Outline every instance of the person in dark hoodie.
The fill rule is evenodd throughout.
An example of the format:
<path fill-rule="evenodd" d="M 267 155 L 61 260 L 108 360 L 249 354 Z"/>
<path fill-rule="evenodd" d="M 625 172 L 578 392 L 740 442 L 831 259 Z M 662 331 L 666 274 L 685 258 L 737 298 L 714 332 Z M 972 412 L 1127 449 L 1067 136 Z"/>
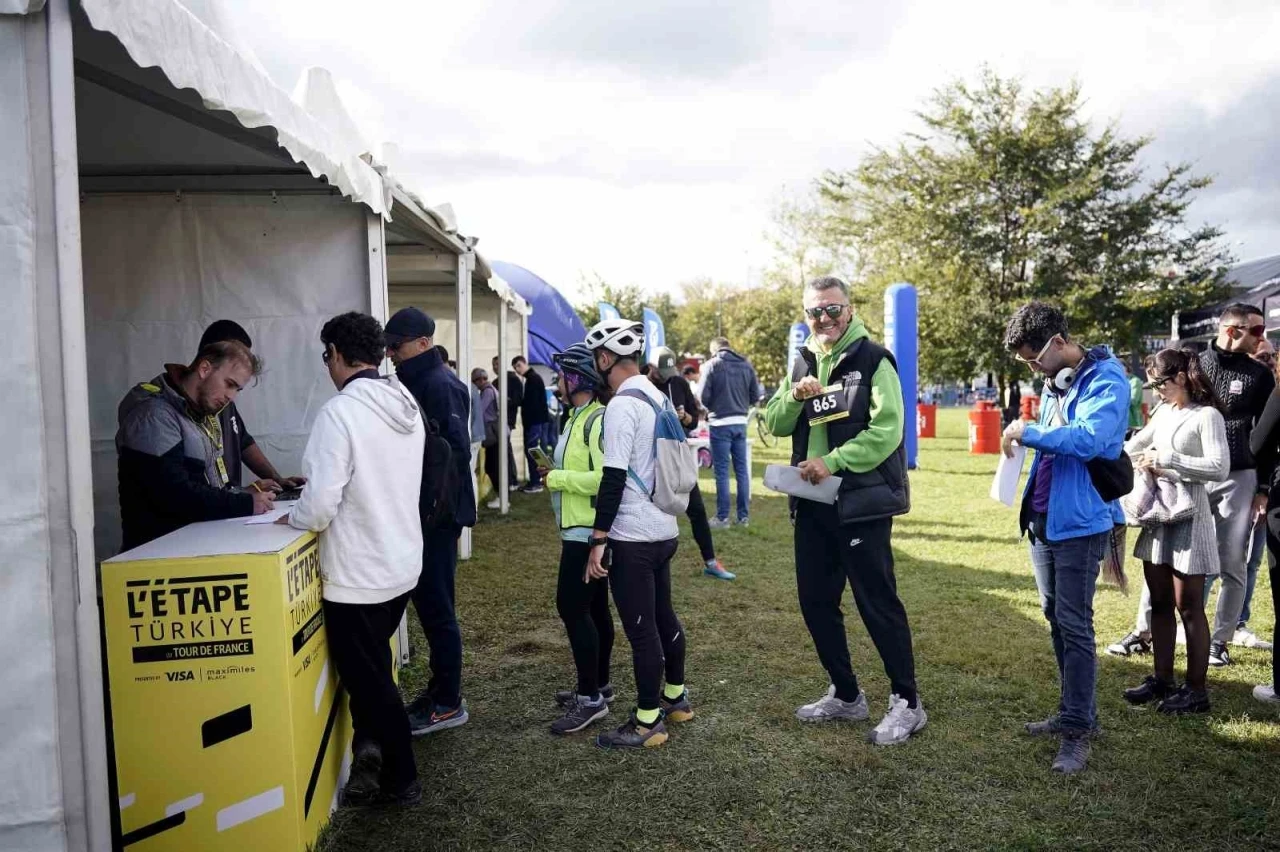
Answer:
<path fill-rule="evenodd" d="M 528 478 L 528 482 L 523 490 L 527 493 L 541 493 L 543 487 L 537 464 L 530 451 L 536 446 L 546 451 L 555 446 L 557 435 L 549 413 L 545 383 L 523 356 L 516 356 L 512 361 L 512 367 L 524 383 L 523 393 L 520 404 Z"/>
<path fill-rule="evenodd" d="M 843 480 L 835 506 L 807 499 L 792 499 L 799 607 L 831 684 L 825 695 L 795 711 L 800 722 L 864 721 L 869 716 L 868 703 L 852 667 L 841 605 L 845 585 L 851 585 L 859 613 L 880 656 L 892 690 L 886 715 L 868 736 L 873 745 L 900 744 L 927 725 L 927 716 L 917 690 L 912 638 L 907 615 L 897 591 L 892 546 L 893 518 L 910 510 L 904 438 L 905 405 L 895 361 L 888 350 L 871 341 L 863 323 L 850 306 L 848 283 L 830 276 L 813 279 L 804 290 L 803 303 L 806 320 L 812 332 L 792 371 L 766 406 L 765 421 L 775 436 L 792 436 L 792 462 L 806 481 L 816 485 L 835 475 Z M 834 384 L 844 390 L 824 392 Z"/>
<path fill-rule="evenodd" d="M 511 370 L 506 370 L 507 432 L 505 443 L 508 460 L 508 491 L 519 490 L 518 478 L 519 474 L 515 459 L 511 437 L 514 433 L 523 397 L 523 383 L 518 374 Z M 496 390 L 501 394 L 501 366 L 498 356 L 492 358 L 492 383 Z M 495 489 L 499 486 L 495 480 L 494 485 Z"/>
<path fill-rule="evenodd" d="M 462 641 L 455 610 L 455 586 L 458 540 L 462 529 L 476 524 L 476 504 L 469 470 L 470 450 L 470 395 L 466 386 L 448 368 L 434 343 L 435 321 L 416 307 L 406 307 L 392 316 L 385 327 L 386 351 L 400 379 L 420 405 L 430 433 L 433 428 L 446 438 L 451 451 L 452 475 L 447 498 L 452 508 L 452 514 L 432 529 L 424 517 L 422 571 L 412 598 L 430 648 L 431 679 L 426 689 L 406 708 L 414 736 L 460 726 L 470 719 L 461 695 Z M 431 489 L 425 466 L 421 484 L 425 493 Z"/>
<path fill-rule="evenodd" d="M 763 391 L 753 367 L 746 359 L 732 350 L 726 338 L 714 338 L 709 345 L 711 356 L 703 368 L 701 401 L 708 414 L 711 447 L 716 480 L 717 517 L 709 523 L 715 529 L 729 526 L 730 495 L 729 467 L 732 460 L 737 486 L 737 522 L 744 526 L 748 524 L 750 473 L 747 462 L 746 427 L 749 409 L 763 397 Z"/>
<path fill-rule="evenodd" d="M 692 434 L 700 420 L 701 409 L 697 398 L 686 380 L 676 372 L 676 357 L 674 351 L 666 347 L 659 347 L 654 350 L 655 364 L 642 366 L 642 372 L 670 399 L 687 434 Z M 704 565 L 704 575 L 718 579 L 729 581 L 736 580 L 736 574 L 727 571 L 717 557 L 705 506 L 699 487 L 695 484 L 690 496 L 686 513 Z"/>
<path fill-rule="evenodd" d="M 118 460 L 118 481 L 124 550 L 130 550 L 193 522 L 262 514 L 270 509 L 274 500 L 271 491 L 242 491 L 232 487 L 223 452 L 224 435 L 218 415 L 261 370 L 261 362 L 241 343 L 223 341 L 203 346 L 189 367 L 169 363 L 162 374 L 131 389 L 118 407 L 118 430 L 115 438 Z"/>
<path fill-rule="evenodd" d="M 234 401 L 227 404 L 219 413 L 224 441 L 224 458 L 230 485 L 238 489 L 242 483 L 242 467 L 246 466 L 259 478 L 254 485 L 260 490 L 280 491 L 299 488 L 306 483 L 305 476 L 282 477 L 250 433 Z M 236 341 L 252 351 L 252 340 L 244 328 L 232 320 L 222 319 L 210 324 L 203 333 L 198 349 L 202 349 L 209 344 L 224 341 Z"/>

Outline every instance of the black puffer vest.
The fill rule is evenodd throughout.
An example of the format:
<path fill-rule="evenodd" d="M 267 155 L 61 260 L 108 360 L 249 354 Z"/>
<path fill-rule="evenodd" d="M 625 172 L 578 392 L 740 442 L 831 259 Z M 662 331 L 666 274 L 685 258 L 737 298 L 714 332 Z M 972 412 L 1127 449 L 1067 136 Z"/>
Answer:
<path fill-rule="evenodd" d="M 884 519 L 909 513 L 910 502 L 905 445 L 904 439 L 893 454 L 872 471 L 861 473 L 843 471 L 836 474 L 842 481 L 837 500 L 837 509 L 841 525 Z M 896 361 L 888 350 L 864 338 L 843 353 L 833 367 L 828 384 L 842 382 L 850 413 L 850 417 L 826 423 L 828 446 L 832 449 L 841 446 L 868 428 L 870 424 L 873 375 L 882 361 L 887 358 L 896 371 Z M 810 425 L 802 413 L 792 437 L 792 464 L 797 465 L 807 458 Z M 817 376 L 816 356 L 806 348 L 801 348 L 790 379 L 793 385 L 806 376 Z M 793 496 L 790 508 L 794 517 L 797 500 Z"/>

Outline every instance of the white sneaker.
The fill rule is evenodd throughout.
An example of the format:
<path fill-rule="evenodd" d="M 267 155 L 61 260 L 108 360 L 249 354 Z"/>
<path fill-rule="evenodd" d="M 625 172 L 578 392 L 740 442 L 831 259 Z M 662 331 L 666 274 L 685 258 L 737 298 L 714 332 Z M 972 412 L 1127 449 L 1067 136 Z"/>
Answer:
<path fill-rule="evenodd" d="M 1184 626 L 1179 621 L 1176 631 L 1176 644 L 1182 646 L 1186 646 L 1186 638 Z"/>
<path fill-rule="evenodd" d="M 501 503 L 500 499 L 496 498 L 487 503 L 486 506 L 491 509 L 498 509 L 501 507 Z"/>
<path fill-rule="evenodd" d="M 1261 639 L 1245 627 L 1236 629 L 1232 640 L 1232 644 L 1237 646 L 1260 650 L 1272 650 L 1272 643 Z"/>
<path fill-rule="evenodd" d="M 1254 699 L 1263 704 L 1274 705 L 1280 706 L 1280 695 L 1278 695 L 1273 685 L 1257 685 L 1253 691 L 1253 695 Z"/>
<path fill-rule="evenodd" d="M 889 745 L 904 742 L 915 733 L 924 728 L 927 723 L 927 717 L 922 704 L 917 698 L 917 708 L 910 708 L 907 701 L 895 694 L 891 696 L 888 711 L 883 719 L 870 733 L 868 738 L 871 743 L 878 745 Z"/>
<path fill-rule="evenodd" d="M 869 718 L 869 710 L 864 693 L 860 692 L 857 698 L 850 703 L 835 697 L 835 686 L 831 685 L 826 695 L 817 701 L 798 708 L 795 715 L 801 722 L 856 721 L 861 721 Z"/>

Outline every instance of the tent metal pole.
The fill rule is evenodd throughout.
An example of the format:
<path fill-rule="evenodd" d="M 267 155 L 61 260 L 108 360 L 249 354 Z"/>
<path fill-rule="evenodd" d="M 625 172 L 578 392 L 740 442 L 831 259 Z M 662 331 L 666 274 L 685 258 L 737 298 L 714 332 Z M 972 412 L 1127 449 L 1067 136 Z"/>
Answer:
<path fill-rule="evenodd" d="M 457 288 L 457 351 L 454 357 L 457 364 L 457 374 L 466 385 L 469 381 L 471 365 L 473 360 L 472 343 L 472 270 L 474 263 L 474 253 L 469 251 L 457 256 L 456 266 L 458 283 Z M 470 559 L 472 554 L 472 529 L 464 528 L 461 533 L 459 545 L 459 558 Z M 467 422 L 468 441 L 470 441 L 470 418 Z M 474 484 L 474 459 L 470 459 Z"/>
<path fill-rule="evenodd" d="M 508 449 L 511 438 L 508 426 L 508 380 L 507 317 L 508 307 L 505 298 L 499 298 L 498 366 L 496 378 L 500 380 L 499 395 L 499 444 L 493 449 L 499 453 L 499 480 L 498 486 L 501 515 L 509 512 L 509 481 L 513 472 L 508 469 Z"/>
<path fill-rule="evenodd" d="M 56 0 L 47 6 L 50 101 L 55 226 L 65 435 L 67 458 L 69 517 L 76 593 L 75 621 L 80 709 L 80 759 L 84 776 L 63 779 L 63 784 L 83 784 L 82 797 L 86 850 L 111 849 L 111 804 L 108 800 L 108 771 L 94 541 L 93 485 L 91 464 L 84 298 L 81 250 L 78 156 L 71 0 Z"/>

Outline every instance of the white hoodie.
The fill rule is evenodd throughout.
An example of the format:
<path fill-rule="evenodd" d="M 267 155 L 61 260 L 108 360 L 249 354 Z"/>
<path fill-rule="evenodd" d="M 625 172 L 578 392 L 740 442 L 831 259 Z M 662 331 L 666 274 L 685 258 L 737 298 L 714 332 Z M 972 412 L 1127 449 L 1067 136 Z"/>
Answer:
<path fill-rule="evenodd" d="M 302 472 L 308 481 L 288 520 L 293 527 L 319 532 L 324 599 L 338 603 L 369 604 L 387 601 L 415 588 L 422 568 L 423 545 L 419 513 L 419 496 L 425 437 L 423 421 L 414 398 L 394 377 L 379 379 L 355 379 L 322 407 L 312 428 L 303 457 Z"/>

